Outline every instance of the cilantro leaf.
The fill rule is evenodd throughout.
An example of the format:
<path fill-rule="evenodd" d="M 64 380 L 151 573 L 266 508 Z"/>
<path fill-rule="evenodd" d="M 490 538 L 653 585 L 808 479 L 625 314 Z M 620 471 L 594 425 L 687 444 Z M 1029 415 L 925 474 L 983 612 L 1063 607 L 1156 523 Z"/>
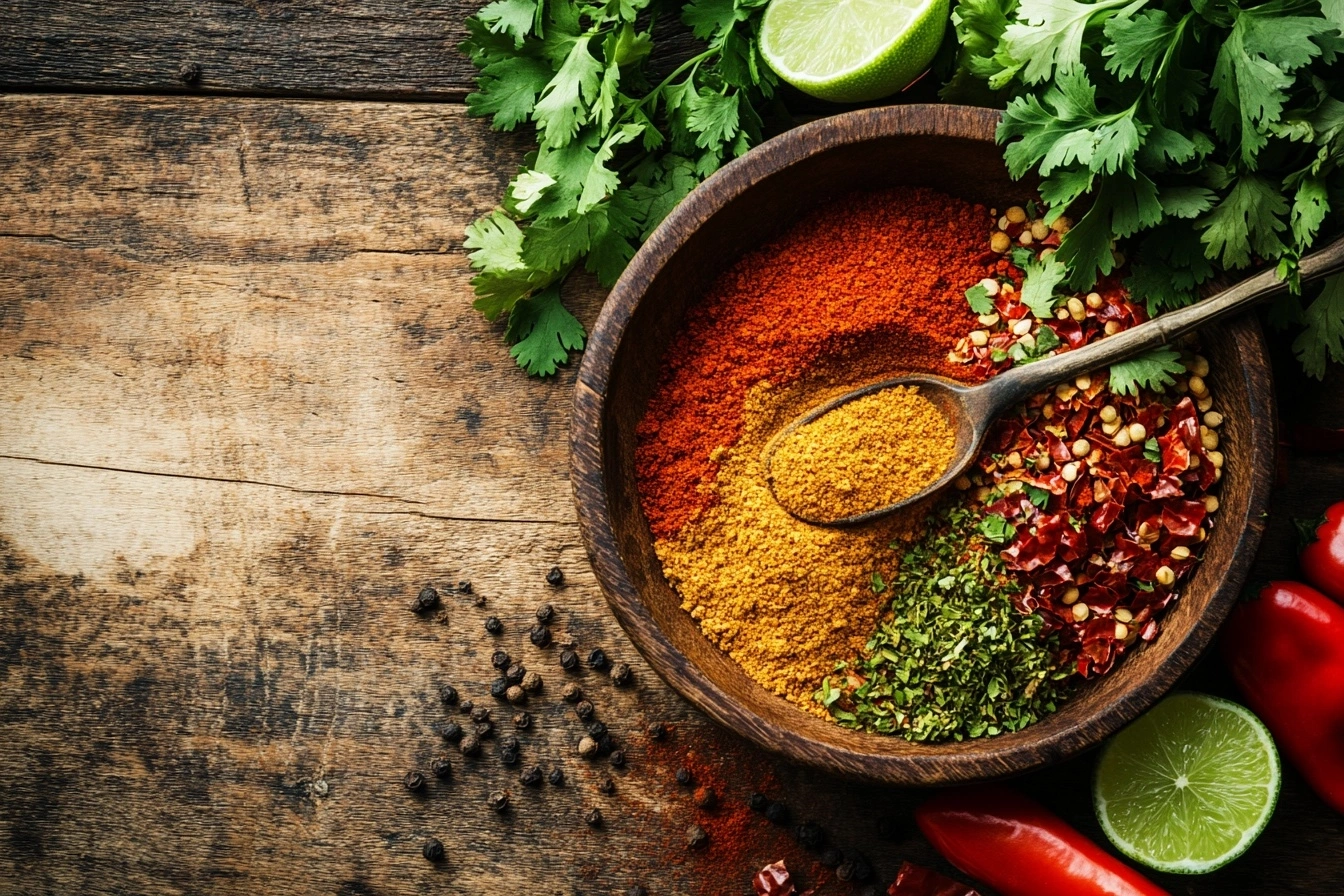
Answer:
<path fill-rule="evenodd" d="M 1052 318 L 1056 298 L 1055 291 L 1068 275 L 1067 267 L 1052 257 L 1043 261 L 1035 258 L 1027 261 L 1024 270 L 1026 275 L 1021 292 L 1021 300 L 1039 320 Z"/>
<path fill-rule="evenodd" d="M 1156 438 L 1151 438 L 1145 441 L 1143 448 L 1143 455 L 1145 459 L 1151 462 L 1160 464 L 1162 461 L 1162 454 L 1160 444 Z"/>
<path fill-rule="evenodd" d="M 561 304 L 559 285 L 553 285 L 529 299 L 519 302 L 511 311 L 505 338 L 512 343 L 511 355 L 529 374 L 543 377 L 553 375 L 559 365 L 568 362 L 569 352 L 582 350 L 587 336 L 583 327 Z"/>
<path fill-rule="evenodd" d="M 993 313 L 995 308 L 994 298 L 989 295 L 987 288 L 978 283 L 965 291 L 966 298 L 972 310 L 979 315 L 985 315 Z"/>
<path fill-rule="evenodd" d="M 478 82 L 478 91 L 468 94 L 466 102 L 469 113 L 474 116 L 493 116 L 493 126 L 498 130 L 510 131 L 531 116 L 537 96 L 555 73 L 544 60 L 521 56 L 504 59 L 485 66 Z"/>
<path fill-rule="evenodd" d="M 558 147 L 572 139 L 591 116 L 584 104 L 591 104 L 597 96 L 603 66 L 589 51 L 589 36 L 574 41 L 562 66 L 543 88 L 533 110 L 533 118 L 537 123 L 544 147 Z"/>
<path fill-rule="evenodd" d="M 1198 222 L 1207 254 L 1227 268 L 1240 268 L 1249 264 L 1252 250 L 1265 257 L 1276 257 L 1287 248 L 1278 235 L 1289 226 L 1281 219 L 1288 211 L 1288 205 L 1280 190 L 1265 177 L 1245 173 L 1236 180 L 1227 196 L 1207 215 Z"/>
<path fill-rule="evenodd" d="M 1175 383 L 1175 376 L 1184 374 L 1185 368 L 1181 362 L 1179 351 L 1165 346 L 1110 366 L 1108 385 L 1112 392 L 1118 395 L 1138 395 L 1140 387 L 1159 392 Z"/>
<path fill-rule="evenodd" d="M 1081 61 L 1084 32 L 1098 18 L 1119 14 L 1127 15 L 1143 6 L 1147 0 L 1101 0 L 1095 3 L 1085 3 L 1074 0 L 1022 0 L 1017 11 L 1018 20 L 1006 26 L 1002 40 L 1011 57 L 1024 63 L 1021 73 L 1022 80 L 1029 85 L 1049 78 L 1056 65 L 1063 70 L 1077 65 Z"/>
<path fill-rule="evenodd" d="M 1031 504 L 1042 510 L 1047 509 L 1051 495 L 1048 490 L 1028 483 L 1024 483 L 1023 489 Z"/>
<path fill-rule="evenodd" d="M 1308 374 L 1318 379 L 1324 379 L 1327 360 L 1344 364 L 1344 274 L 1337 274 L 1326 279 L 1323 289 L 1315 300 L 1303 312 L 1304 331 L 1294 340 L 1293 349 Z"/>
<path fill-rule="evenodd" d="M 492 33 L 510 35 L 513 39 L 516 47 L 521 47 L 532 27 L 537 10 L 537 0 L 495 0 L 477 12 L 477 18 L 488 26 Z"/>
<path fill-rule="evenodd" d="M 1016 536 L 1016 528 L 1003 516 L 999 514 L 987 514 L 981 521 L 978 527 L 979 533 L 987 540 L 993 543 L 1000 544 L 1010 541 Z"/>

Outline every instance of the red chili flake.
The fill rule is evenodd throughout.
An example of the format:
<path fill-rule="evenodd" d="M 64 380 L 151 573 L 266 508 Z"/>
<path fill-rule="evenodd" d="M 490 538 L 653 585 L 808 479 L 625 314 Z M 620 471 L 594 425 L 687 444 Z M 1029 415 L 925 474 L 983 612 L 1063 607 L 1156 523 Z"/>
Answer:
<path fill-rule="evenodd" d="M 908 862 L 903 862 L 895 881 L 888 889 L 888 896 L 981 896 L 975 889 L 927 868 Z"/>
<path fill-rule="evenodd" d="M 755 896 L 812 896 L 816 889 L 810 889 L 798 895 L 783 859 L 764 867 L 753 877 L 752 884 Z"/>

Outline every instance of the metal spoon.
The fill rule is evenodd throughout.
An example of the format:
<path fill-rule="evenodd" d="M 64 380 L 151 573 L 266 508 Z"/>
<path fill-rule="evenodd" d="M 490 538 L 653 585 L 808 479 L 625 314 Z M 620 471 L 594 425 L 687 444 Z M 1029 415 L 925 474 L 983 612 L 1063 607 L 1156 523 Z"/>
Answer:
<path fill-rule="evenodd" d="M 775 485 L 769 469 L 776 449 L 793 431 L 854 400 L 896 386 L 917 387 L 921 396 L 933 403 L 956 429 L 953 458 L 943 475 L 922 490 L 900 502 L 838 519 L 814 519 L 780 502 L 796 518 L 815 525 L 844 526 L 872 521 L 922 500 L 944 488 L 970 467 L 993 420 L 1030 396 L 1093 370 L 1098 370 L 1163 345 L 1206 324 L 1242 310 L 1259 301 L 1286 291 L 1288 287 L 1270 268 L 1196 304 L 1169 313 L 1079 349 L 1068 351 L 1031 364 L 1012 368 L 979 385 L 968 386 L 934 375 L 912 374 L 870 384 L 843 395 L 801 415 L 773 437 L 763 452 L 768 482 L 773 494 Z M 1299 269 L 1302 283 L 1344 271 L 1344 237 L 1300 260 Z"/>

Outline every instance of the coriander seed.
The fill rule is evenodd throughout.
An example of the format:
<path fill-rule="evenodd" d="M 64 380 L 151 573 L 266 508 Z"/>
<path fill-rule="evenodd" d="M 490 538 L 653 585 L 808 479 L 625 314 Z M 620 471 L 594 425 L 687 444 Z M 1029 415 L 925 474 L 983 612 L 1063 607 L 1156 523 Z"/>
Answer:
<path fill-rule="evenodd" d="M 585 735 L 578 743 L 577 748 L 578 755 L 582 758 L 586 759 L 590 759 L 597 755 L 599 748 L 597 741 L 589 736 Z"/>
<path fill-rule="evenodd" d="M 526 702 L 527 696 L 523 688 L 517 685 L 513 685 L 508 687 L 505 694 L 505 698 L 509 703 L 517 705 Z"/>
<path fill-rule="evenodd" d="M 526 673 L 520 683 L 523 690 L 529 693 L 537 693 L 541 691 L 543 686 L 543 681 L 539 673 L 531 671 Z"/>
<path fill-rule="evenodd" d="M 562 698 L 565 702 L 572 703 L 576 703 L 583 699 L 583 693 L 581 688 L 575 682 L 570 682 L 565 684 L 562 690 Z"/>
<path fill-rule="evenodd" d="M 690 849 L 698 849 L 703 847 L 709 842 L 709 835 L 699 825 L 691 825 L 686 832 L 687 844 Z"/>

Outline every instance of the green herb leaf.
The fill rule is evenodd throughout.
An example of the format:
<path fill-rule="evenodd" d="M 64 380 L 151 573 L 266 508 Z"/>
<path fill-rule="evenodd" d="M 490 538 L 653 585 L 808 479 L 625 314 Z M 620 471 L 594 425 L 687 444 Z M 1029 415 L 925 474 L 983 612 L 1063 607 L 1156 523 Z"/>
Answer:
<path fill-rule="evenodd" d="M 1319 379 L 1324 379 L 1327 359 L 1339 363 L 1344 363 L 1344 275 L 1338 274 L 1327 279 L 1320 294 L 1306 309 L 1303 316 L 1306 327 L 1293 343 L 1293 349 L 1308 374 Z"/>
<path fill-rule="evenodd" d="M 979 524 L 979 532 L 988 540 L 994 543 L 1005 543 L 1013 539 L 1016 535 L 1016 529 L 1004 516 L 997 514 L 987 514 Z"/>
<path fill-rule="evenodd" d="M 570 351 L 582 350 L 586 337 L 583 325 L 561 305 L 559 285 L 553 285 L 529 299 L 516 303 L 510 314 L 505 338 L 512 343 L 511 356 L 530 374 L 540 376 L 552 376 L 559 366 L 567 361 Z"/>
<path fill-rule="evenodd" d="M 1043 261 L 1033 257 L 1028 260 L 1024 267 L 1025 277 L 1021 292 L 1021 300 L 1039 320 L 1052 319 L 1056 298 L 1055 291 L 1066 278 L 1068 273 L 1067 268 L 1053 257 Z"/>
<path fill-rule="evenodd" d="M 983 285 L 978 283 L 965 291 L 966 298 L 973 312 L 980 315 L 994 314 L 995 305 L 994 300 Z"/>
<path fill-rule="evenodd" d="M 874 593 L 879 594 L 886 590 L 887 585 L 880 573 L 874 570 L 871 579 L 871 587 Z"/>
<path fill-rule="evenodd" d="M 1143 451 L 1143 455 L 1145 459 L 1151 462 L 1159 464 L 1162 462 L 1162 454 L 1160 446 L 1156 438 L 1150 438 L 1144 444 Z"/>
<path fill-rule="evenodd" d="M 1175 383 L 1175 376 L 1184 374 L 1185 368 L 1181 362 L 1179 352 L 1169 347 L 1161 347 L 1125 361 L 1110 366 L 1108 385 L 1111 391 L 1117 395 L 1138 395 L 1139 389 L 1144 388 L 1158 392 Z"/>

